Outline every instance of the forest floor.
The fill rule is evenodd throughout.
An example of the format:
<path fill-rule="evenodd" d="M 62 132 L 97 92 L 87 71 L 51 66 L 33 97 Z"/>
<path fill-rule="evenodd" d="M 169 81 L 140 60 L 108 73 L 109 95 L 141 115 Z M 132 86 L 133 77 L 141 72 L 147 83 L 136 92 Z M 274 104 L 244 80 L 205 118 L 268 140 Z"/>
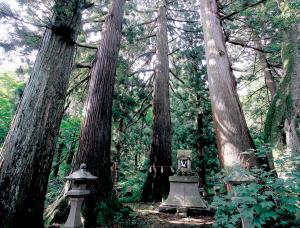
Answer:
<path fill-rule="evenodd" d="M 159 228 L 163 227 L 170 228 L 183 228 L 188 227 L 186 228 L 195 227 L 212 227 L 213 221 L 213 217 L 207 216 L 196 215 L 191 217 L 184 217 L 169 213 L 159 213 L 158 211 L 159 203 L 153 204 L 137 203 L 135 204 L 128 204 L 128 206 L 132 208 L 137 214 L 140 221 L 142 225 L 140 227 L 148 228 L 155 227 Z"/>

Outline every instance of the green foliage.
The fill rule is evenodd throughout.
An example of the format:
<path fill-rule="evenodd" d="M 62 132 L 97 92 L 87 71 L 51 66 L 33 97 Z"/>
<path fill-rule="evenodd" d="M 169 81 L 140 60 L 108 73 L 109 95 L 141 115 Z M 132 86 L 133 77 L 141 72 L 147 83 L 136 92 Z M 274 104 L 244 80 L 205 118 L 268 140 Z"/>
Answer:
<path fill-rule="evenodd" d="M 10 125 L 12 119 L 17 107 L 18 103 L 23 92 L 24 84 L 24 83 L 17 81 L 12 75 L 6 74 L 1 73 L 0 76 L 0 146 L 4 140 L 8 132 Z"/>
<path fill-rule="evenodd" d="M 176 173 L 178 176 L 194 176 L 195 174 L 195 173 L 189 170 L 177 170 Z"/>
<path fill-rule="evenodd" d="M 299 221 L 295 221 L 296 215 L 300 213 L 299 197 L 298 196 L 300 192 L 299 177 L 289 179 L 285 180 L 274 177 L 273 173 L 264 171 L 260 169 L 253 169 L 252 174 L 257 178 L 257 182 L 246 185 L 245 184 L 232 187 L 234 190 L 226 195 L 215 196 L 212 205 L 216 210 L 214 227 L 236 227 L 241 225 L 241 217 L 249 218 L 253 219 L 254 227 L 265 227 L 266 225 L 269 227 L 296 227 L 300 225 Z"/>
<path fill-rule="evenodd" d="M 73 155 L 76 153 L 78 146 L 78 141 L 80 132 L 80 128 L 81 118 L 79 117 L 68 115 L 64 115 L 60 128 L 60 132 L 56 148 L 58 149 L 59 144 L 63 143 L 64 145 L 60 159 L 59 158 L 58 162 L 55 154 L 53 165 L 52 163 L 52 169 L 58 165 L 59 167 L 58 177 L 54 177 L 53 172 L 51 172 L 48 183 L 48 189 L 45 202 L 46 207 L 56 200 L 62 190 L 65 183 L 64 177 L 69 174 L 72 168 L 72 164 L 67 164 L 68 157 L 71 156 L 71 152 Z M 71 163 L 74 157 L 71 157 Z"/>
<path fill-rule="evenodd" d="M 120 202 L 127 203 L 137 202 L 140 200 L 141 196 L 141 190 L 142 188 L 147 175 L 148 168 L 148 164 L 147 159 L 144 164 L 138 171 L 128 170 L 124 170 L 120 175 L 120 177 L 118 185 L 121 189 L 120 196 Z"/>
<path fill-rule="evenodd" d="M 111 202 L 107 202 L 101 201 L 103 202 L 99 203 L 96 209 L 97 217 L 97 223 L 100 225 L 110 226 L 113 225 L 119 225 L 123 227 L 131 227 L 135 225 L 137 225 L 138 221 L 137 220 L 137 216 L 133 210 L 129 207 L 127 206 L 123 206 L 116 198 L 112 198 Z"/>

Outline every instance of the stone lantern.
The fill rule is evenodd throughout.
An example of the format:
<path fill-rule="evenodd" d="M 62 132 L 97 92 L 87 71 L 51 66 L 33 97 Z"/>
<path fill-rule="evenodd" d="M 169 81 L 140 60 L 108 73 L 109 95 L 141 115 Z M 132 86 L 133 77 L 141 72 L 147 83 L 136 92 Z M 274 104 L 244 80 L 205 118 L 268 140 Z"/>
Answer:
<path fill-rule="evenodd" d="M 201 196 L 198 190 L 198 176 L 192 175 L 191 164 L 191 156 L 192 150 L 178 150 L 177 155 L 178 173 L 184 175 L 175 175 L 169 177 L 170 185 L 170 189 L 168 197 L 162 203 L 159 207 L 159 211 L 162 212 L 172 211 L 176 210 L 178 214 L 182 214 L 182 215 L 186 216 L 188 210 L 200 211 L 204 211 L 208 212 L 209 210 L 208 205 Z"/>
<path fill-rule="evenodd" d="M 230 187 L 236 186 L 244 184 L 248 184 L 256 182 L 256 178 L 244 170 L 238 170 L 236 169 L 231 172 L 231 173 L 227 178 L 225 182 L 230 185 Z M 243 207 L 238 206 L 237 208 L 240 214 L 241 214 L 242 226 L 244 228 L 249 228 L 253 227 L 253 219 L 248 217 L 243 217 L 245 210 L 251 210 L 251 209 Z M 234 193 L 234 197 L 231 198 L 232 201 L 235 202 L 233 201 L 241 202 L 243 198 L 243 197 L 240 196 L 239 197 L 237 192 L 232 192 Z"/>
<path fill-rule="evenodd" d="M 86 166 L 83 162 L 80 166 L 80 169 L 74 172 L 68 176 L 63 179 L 71 181 L 71 190 L 70 190 L 65 194 L 69 197 L 71 207 L 68 218 L 64 226 L 66 228 L 79 228 L 83 227 L 83 225 L 81 219 L 81 206 L 85 196 L 90 194 L 90 191 L 86 189 L 86 184 L 92 181 L 97 179 L 97 177 L 92 175 L 90 172 L 86 171 Z"/>

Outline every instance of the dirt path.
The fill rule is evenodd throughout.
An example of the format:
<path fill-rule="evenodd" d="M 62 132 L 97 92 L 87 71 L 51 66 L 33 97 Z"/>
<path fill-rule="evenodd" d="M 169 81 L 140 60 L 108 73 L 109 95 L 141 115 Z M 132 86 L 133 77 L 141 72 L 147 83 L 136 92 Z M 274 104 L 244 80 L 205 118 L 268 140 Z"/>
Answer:
<path fill-rule="evenodd" d="M 140 217 L 141 225 L 138 227 L 145 227 L 143 228 L 154 227 L 159 228 L 164 227 L 168 227 L 172 228 L 174 227 L 178 228 L 191 227 L 212 227 L 213 222 L 213 218 L 208 216 L 200 216 L 186 217 L 188 218 L 178 216 L 175 214 L 164 213 L 160 213 L 158 212 L 158 208 L 159 204 L 146 204 L 139 203 L 135 204 L 128 204 L 138 215 L 139 219 Z"/>

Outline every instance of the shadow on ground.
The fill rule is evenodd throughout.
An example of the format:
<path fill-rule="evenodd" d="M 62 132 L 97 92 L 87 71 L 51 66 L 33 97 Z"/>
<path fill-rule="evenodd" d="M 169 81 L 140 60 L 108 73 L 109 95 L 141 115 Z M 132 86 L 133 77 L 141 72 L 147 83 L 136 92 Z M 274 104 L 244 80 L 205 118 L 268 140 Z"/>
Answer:
<path fill-rule="evenodd" d="M 153 204 L 136 203 L 134 204 L 128 204 L 137 214 L 139 218 L 141 225 L 138 225 L 138 227 L 145 227 L 143 228 L 154 227 L 158 228 L 164 227 L 168 227 L 172 228 L 174 227 L 178 228 L 191 227 L 212 227 L 213 221 L 213 217 L 208 216 L 196 215 L 191 216 L 184 218 L 186 217 L 179 216 L 173 213 L 159 213 L 158 210 L 159 203 Z"/>

